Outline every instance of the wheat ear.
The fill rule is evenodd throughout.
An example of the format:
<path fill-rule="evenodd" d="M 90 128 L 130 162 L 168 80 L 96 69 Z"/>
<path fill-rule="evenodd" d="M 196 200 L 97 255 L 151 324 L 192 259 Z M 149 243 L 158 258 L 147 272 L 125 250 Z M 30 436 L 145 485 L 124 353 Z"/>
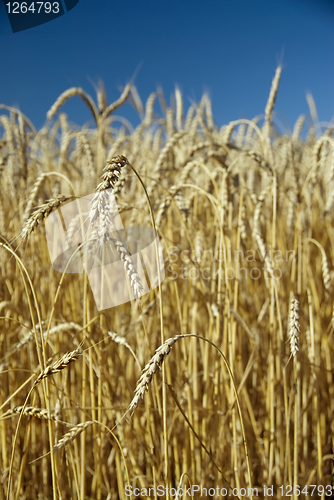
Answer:
<path fill-rule="evenodd" d="M 90 223 L 93 224 L 99 238 L 103 241 L 107 239 L 108 233 L 113 225 L 112 217 L 113 215 L 113 210 L 110 206 L 109 192 L 105 190 L 114 190 L 118 183 L 122 168 L 129 164 L 129 163 L 126 157 L 122 155 L 117 155 L 106 162 L 106 164 L 102 172 L 101 181 L 96 188 L 96 193 L 91 202 L 91 207 L 89 214 Z"/>
<path fill-rule="evenodd" d="M 97 124 L 98 118 L 98 112 L 96 108 L 95 104 L 91 97 L 81 88 L 74 87 L 67 90 L 60 95 L 47 113 L 47 120 L 51 120 L 60 108 L 68 99 L 77 95 L 81 97 L 81 98 L 86 104 L 92 113 L 94 118 Z"/>
<path fill-rule="evenodd" d="M 290 343 L 290 350 L 293 357 L 297 354 L 299 341 L 300 326 L 299 319 L 299 301 L 291 291 L 290 301 L 289 314 L 289 327 L 288 336 Z"/>
<path fill-rule="evenodd" d="M 315 244 L 319 249 L 321 251 L 322 261 L 322 273 L 324 286 L 326 290 L 326 291 L 330 291 L 332 284 L 332 279 L 329 267 L 328 259 L 325 251 L 322 245 L 316 240 L 312 238 L 308 238 L 308 240 Z"/>
<path fill-rule="evenodd" d="M 106 118 L 124 103 L 127 99 L 130 93 L 131 88 L 132 84 L 127 84 L 124 89 L 120 97 L 113 103 L 108 106 L 104 111 L 102 115 L 102 119 Z"/>
<path fill-rule="evenodd" d="M 87 168 L 90 176 L 93 177 L 95 174 L 93 156 L 91 148 L 87 138 L 83 133 L 78 133 L 78 138 L 82 145 L 85 155 Z"/>
<path fill-rule="evenodd" d="M 132 291 L 133 291 L 134 298 L 139 298 L 144 292 L 144 288 L 141 281 L 140 277 L 135 268 L 134 263 L 129 252 L 122 242 L 117 240 L 113 238 L 109 238 L 114 244 L 119 255 L 122 261 L 127 275 L 130 281 Z"/>
<path fill-rule="evenodd" d="M 130 253 L 121 241 L 108 236 L 108 232 L 113 225 L 112 218 L 112 210 L 110 210 L 108 205 L 109 200 L 107 194 L 103 192 L 107 189 L 113 189 L 118 185 L 118 181 L 121 173 L 122 168 L 130 164 L 127 158 L 123 155 L 117 155 L 107 162 L 101 177 L 102 180 L 96 189 L 96 193 L 92 201 L 92 206 L 88 216 L 92 224 L 98 219 L 97 231 L 97 235 L 101 241 L 109 240 L 113 242 L 120 257 L 124 265 L 125 270 L 130 282 L 134 298 L 140 297 L 144 291 L 139 275 L 136 270 L 132 259 Z"/>
<path fill-rule="evenodd" d="M 80 347 L 75 350 L 67 353 L 50 365 L 45 368 L 38 376 L 34 383 L 34 387 L 42 380 L 54 374 L 59 372 L 68 366 L 69 364 L 78 359 L 83 355 Z"/>
<path fill-rule="evenodd" d="M 170 205 L 173 197 L 174 197 L 177 192 L 177 188 L 174 184 L 170 189 L 168 193 L 163 199 L 160 204 L 156 218 L 156 226 L 158 227 L 161 225 L 162 219 Z"/>
<path fill-rule="evenodd" d="M 97 92 L 97 101 L 99 113 L 102 114 L 105 110 L 107 107 L 108 103 L 107 96 L 104 84 L 101 80 L 98 85 Z"/>
<path fill-rule="evenodd" d="M 52 199 L 51 199 L 46 203 L 36 208 L 35 210 L 25 223 L 22 229 L 20 234 L 22 239 L 27 238 L 31 234 L 41 221 L 48 217 L 50 213 L 59 208 L 62 204 L 66 202 L 74 199 L 74 196 L 69 196 L 59 195 Z"/>
<path fill-rule="evenodd" d="M 170 352 L 172 347 L 178 339 L 182 338 L 184 336 L 181 335 L 168 339 L 157 349 L 156 349 L 155 353 L 143 370 L 140 378 L 137 383 L 134 396 L 129 406 L 128 410 L 130 411 L 135 409 L 140 401 L 148 390 L 149 385 L 154 375 L 161 367 L 163 362 Z"/>
<path fill-rule="evenodd" d="M 185 130 L 181 130 L 181 131 L 175 133 L 169 140 L 161 151 L 153 170 L 153 174 L 157 174 L 160 170 L 163 164 L 166 159 L 169 152 L 184 135 L 188 133 L 189 132 Z"/>
<path fill-rule="evenodd" d="M 182 94 L 180 90 L 177 86 L 175 90 L 176 111 L 176 123 L 177 129 L 178 131 L 182 130 L 183 118 L 184 111 Z"/>
<path fill-rule="evenodd" d="M 204 235 L 202 229 L 200 229 L 196 232 L 195 239 L 195 245 L 194 243 L 195 249 L 195 260 L 199 265 L 201 264 L 204 247 Z"/>
<path fill-rule="evenodd" d="M 231 135 L 236 125 L 235 121 L 232 121 L 222 129 L 222 139 L 223 143 L 227 144 L 229 142 L 230 138 Z"/>
<path fill-rule="evenodd" d="M 29 198 L 23 217 L 23 221 L 26 221 L 30 216 L 32 212 L 37 195 L 39 190 L 47 175 L 46 173 L 42 173 L 37 179 L 30 194 Z"/>
<path fill-rule="evenodd" d="M 128 159 L 123 155 L 117 155 L 106 162 L 106 164 L 102 171 L 101 177 L 102 181 L 98 185 L 95 192 L 100 192 L 110 188 L 114 188 L 114 187 L 118 180 L 121 172 L 121 169 L 125 166 L 129 164 Z"/>
<path fill-rule="evenodd" d="M 142 115 L 144 113 L 144 109 L 143 104 L 136 87 L 135 85 L 132 85 L 130 92 L 131 92 L 131 97 L 130 95 L 129 100 L 139 114 L 140 115 Z"/>
<path fill-rule="evenodd" d="M 292 140 L 293 142 L 297 142 L 305 121 L 305 115 L 300 115 L 295 124 L 293 129 L 292 136 Z"/>
<path fill-rule="evenodd" d="M 279 65 L 276 70 L 275 75 L 273 79 L 268 99 L 265 110 L 265 121 L 267 125 L 270 125 L 272 118 L 273 109 L 275 104 L 276 99 L 280 80 L 282 70 L 282 66 L 280 65 Z"/>
<path fill-rule="evenodd" d="M 119 335 L 114 332 L 108 331 L 108 334 L 112 341 L 127 348 L 130 352 L 134 358 L 138 365 L 141 370 L 141 366 L 137 357 L 130 345 L 126 342 L 125 338 Z"/>
<path fill-rule="evenodd" d="M 54 452 L 59 450 L 64 447 L 71 442 L 89 426 L 95 422 L 92 421 L 88 421 L 79 424 L 71 428 L 69 432 L 64 435 L 56 444 L 53 448 L 52 451 Z"/>
<path fill-rule="evenodd" d="M 51 417 L 49 414 L 48 410 L 39 408 L 37 407 L 29 406 L 23 407 L 25 406 L 17 406 L 14 408 L 9 410 L 1 416 L 1 419 L 11 416 L 11 415 L 23 413 L 23 415 L 24 415 L 37 418 L 41 420 L 57 420 L 55 416 L 51 414 Z"/>

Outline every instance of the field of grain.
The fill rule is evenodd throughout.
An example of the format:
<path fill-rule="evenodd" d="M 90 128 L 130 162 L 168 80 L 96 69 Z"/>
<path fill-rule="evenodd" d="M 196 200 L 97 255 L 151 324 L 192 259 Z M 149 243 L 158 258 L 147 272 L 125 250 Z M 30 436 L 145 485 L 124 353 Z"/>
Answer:
<path fill-rule="evenodd" d="M 273 111 L 282 69 L 277 67 L 264 113 L 252 120 L 240 119 L 219 128 L 215 122 L 209 97 L 205 93 L 200 102 L 184 109 L 184 100 L 178 88 L 168 104 L 160 88 L 143 105 L 135 87 L 128 83 L 117 102 L 109 104 L 102 84 L 93 98 L 78 88 L 69 89 L 49 108 L 47 123 L 39 132 L 20 111 L 1 105 L 0 116 L 0 499 L 74 499 L 174 498 L 180 485 L 178 498 L 221 498 L 224 492 L 237 498 L 285 498 L 291 491 L 292 498 L 311 496 L 324 498 L 332 482 L 334 389 L 333 376 L 334 351 L 333 268 L 334 141 L 332 126 L 320 126 L 312 96 L 308 96 L 310 115 L 299 117 L 291 133 L 283 130 Z M 97 202 L 112 188 L 124 226 L 156 226 L 163 252 L 165 276 L 161 284 L 141 297 L 99 312 L 86 273 L 59 272 L 52 267 L 45 232 L 46 217 L 71 201 L 94 193 L 95 220 L 102 224 L 103 212 Z M 62 113 L 62 104 L 69 98 L 82 99 L 92 113 L 93 126 L 75 127 L 75 117 Z M 141 282 L 127 249 L 116 243 L 116 249 L 133 288 L 140 290 Z M 121 115 L 122 105 L 129 100 L 139 113 L 140 125 L 135 128 Z M 103 226 L 98 225 L 97 244 L 105 244 Z"/>

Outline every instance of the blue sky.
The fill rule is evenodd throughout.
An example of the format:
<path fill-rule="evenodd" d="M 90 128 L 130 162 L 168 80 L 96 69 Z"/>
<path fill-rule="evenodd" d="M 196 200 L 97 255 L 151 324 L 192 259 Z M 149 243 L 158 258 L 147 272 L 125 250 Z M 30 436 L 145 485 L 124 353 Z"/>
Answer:
<path fill-rule="evenodd" d="M 310 91 L 315 99 L 320 120 L 329 122 L 334 117 L 334 2 L 318 0 L 191 0 L 80 0 L 77 6 L 65 15 L 41 26 L 12 34 L 5 10 L 4 3 L 0 1 L 0 103 L 18 107 L 39 128 L 46 122 L 46 113 L 61 92 L 72 86 L 81 86 L 95 98 L 94 83 L 104 80 L 110 102 L 118 98 L 120 88 L 129 81 L 141 62 L 135 82 L 143 101 L 159 86 L 163 87 L 168 102 L 176 84 L 181 88 L 187 108 L 191 100 L 198 101 L 205 90 L 212 98 L 214 117 L 219 126 L 240 117 L 250 118 L 263 113 L 277 63 L 283 60 L 283 72 L 275 109 L 278 119 L 291 128 L 299 115 L 308 112 L 306 92 Z M 71 122 L 82 124 L 92 119 L 82 100 L 76 97 L 63 107 Z M 130 105 L 126 104 L 119 112 L 129 118 L 135 126 L 138 120 Z"/>

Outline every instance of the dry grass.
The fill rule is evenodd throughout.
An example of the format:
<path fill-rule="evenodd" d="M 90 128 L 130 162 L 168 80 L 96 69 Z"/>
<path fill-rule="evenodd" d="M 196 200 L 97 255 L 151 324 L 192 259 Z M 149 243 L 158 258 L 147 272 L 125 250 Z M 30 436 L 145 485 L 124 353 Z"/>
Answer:
<path fill-rule="evenodd" d="M 313 99 L 309 96 L 311 118 L 299 117 L 291 133 L 277 130 L 274 108 L 281 72 L 277 69 L 263 118 L 236 120 L 219 129 L 214 121 L 208 95 L 187 110 L 178 88 L 169 107 L 160 88 L 143 105 L 134 86 L 129 84 L 114 103 L 109 104 L 103 84 L 98 87 L 96 101 L 78 87 L 64 92 L 50 109 L 47 124 L 38 132 L 19 111 L 2 106 L 0 120 L 0 449 L 0 499 L 62 498 L 99 500 L 125 498 L 126 484 L 142 488 L 157 485 L 176 487 L 184 481 L 205 487 L 258 488 L 258 495 L 263 498 L 263 485 L 273 486 L 275 499 L 283 497 L 280 485 L 329 485 L 332 481 L 334 393 L 333 282 L 334 236 L 333 232 L 334 154 L 333 128 L 320 129 Z M 152 226 L 151 209 L 163 249 L 166 275 L 160 287 L 129 303 L 98 312 L 86 274 L 61 274 L 52 268 L 44 232 L 44 219 L 68 201 L 95 192 L 88 218 L 98 253 L 109 239 L 129 276 L 135 298 L 141 295 L 142 284 L 124 239 L 105 235 L 112 222 L 107 193 L 113 188 L 124 225 Z M 65 114 L 58 113 L 66 99 L 79 96 L 91 111 L 95 125 L 72 130 Z M 115 112 L 128 98 L 142 118 L 135 130 Z M 75 233 L 79 218 L 67 230 Z M 150 207 L 147 198 L 136 171 L 149 194 Z"/>

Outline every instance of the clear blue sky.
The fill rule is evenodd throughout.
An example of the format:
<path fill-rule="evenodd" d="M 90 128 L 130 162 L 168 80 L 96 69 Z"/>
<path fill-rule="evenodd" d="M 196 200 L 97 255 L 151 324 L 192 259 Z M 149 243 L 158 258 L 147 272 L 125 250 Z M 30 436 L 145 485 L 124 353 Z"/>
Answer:
<path fill-rule="evenodd" d="M 72 86 L 80 86 L 95 97 L 94 84 L 100 80 L 104 81 L 110 102 L 119 97 L 119 89 L 130 80 L 139 63 L 143 63 L 134 81 L 143 100 L 161 84 L 169 101 L 176 84 L 180 87 L 188 106 L 189 100 L 199 101 L 203 91 L 208 91 L 212 99 L 215 120 L 220 126 L 239 117 L 251 118 L 263 112 L 276 66 L 283 52 L 283 72 L 275 110 L 279 119 L 288 121 L 291 127 L 301 113 L 309 113 L 305 95 L 308 90 L 314 95 L 320 120 L 329 122 L 334 116 L 334 2 L 319 0 L 80 0 L 75 8 L 63 16 L 39 27 L 12 34 L 4 5 L 0 0 L 0 103 L 17 107 L 30 118 L 38 129 L 46 122 L 46 113 L 61 92 Z M 77 96 L 63 107 L 70 120 L 80 125 L 92 119 L 83 102 Z M 119 113 L 129 117 L 135 125 L 136 119 L 129 103 Z"/>

